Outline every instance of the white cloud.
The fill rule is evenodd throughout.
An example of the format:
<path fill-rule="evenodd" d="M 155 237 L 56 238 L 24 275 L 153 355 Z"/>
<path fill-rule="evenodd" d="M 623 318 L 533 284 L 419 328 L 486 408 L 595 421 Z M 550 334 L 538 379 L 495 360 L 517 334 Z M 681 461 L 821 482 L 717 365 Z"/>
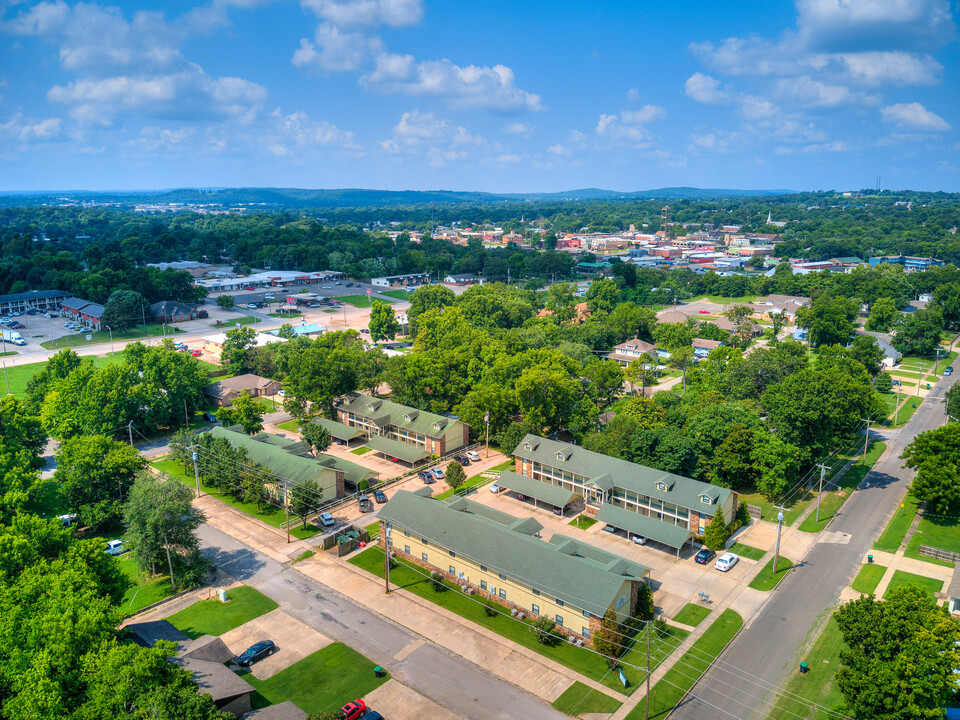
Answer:
<path fill-rule="evenodd" d="M 177 46 L 191 34 L 207 28 L 194 28 L 182 18 L 168 24 L 159 12 L 139 11 L 127 21 L 120 8 L 81 3 L 70 8 L 63 0 L 39 3 L 4 22 L 0 28 L 10 34 L 35 37 L 58 46 L 60 66 L 77 79 L 48 89 L 47 98 L 52 102 L 68 105 L 74 118 L 85 123 L 110 125 L 118 113 L 139 113 L 149 117 L 190 119 L 216 117 L 252 118 L 267 95 L 263 87 L 241 78 L 231 77 L 209 78 L 201 67 L 187 60 Z M 220 12 L 234 0 L 214 0 L 214 5 Z"/>
<path fill-rule="evenodd" d="M 808 76 L 801 76 L 796 78 L 787 78 L 779 80 L 776 85 L 777 92 L 781 98 L 788 102 L 804 107 L 813 107 L 828 108 L 854 103 L 872 105 L 877 105 L 880 101 L 879 96 L 850 91 L 848 87 L 841 85 L 829 85 L 815 80 Z"/>
<path fill-rule="evenodd" d="M 617 115 L 601 114 L 595 129 L 597 136 L 614 144 L 628 145 L 638 149 L 647 149 L 653 146 L 655 137 L 643 124 L 665 117 L 667 113 L 661 106 L 647 105 L 637 111 L 624 111 Z"/>
<path fill-rule="evenodd" d="M 921 50 L 939 46 L 954 37 L 955 29 L 948 0 L 797 0 L 799 38 L 805 47 L 812 49 L 843 50 L 883 50 L 896 49 Z"/>
<path fill-rule="evenodd" d="M 693 152 L 727 153 L 742 150 L 746 141 L 741 133 L 718 130 L 708 132 L 700 133 L 691 135 L 689 149 Z"/>
<path fill-rule="evenodd" d="M 320 24 L 315 31 L 314 42 L 305 39 L 301 39 L 299 48 L 293 53 L 292 62 L 295 66 L 316 68 L 324 72 L 334 72 L 355 71 L 361 69 L 375 52 L 383 48 L 379 38 L 371 37 L 359 32 L 344 32 L 329 24 Z"/>
<path fill-rule="evenodd" d="M 384 93 L 401 93 L 417 96 L 443 97 L 454 108 L 481 109 L 509 113 L 527 110 L 537 111 L 542 109 L 540 97 L 517 88 L 514 83 L 514 74 L 510 68 L 502 65 L 460 67 L 447 60 L 416 62 L 412 56 L 383 53 L 377 59 L 376 69 L 360 77 L 361 84 L 370 89 Z"/>
<path fill-rule="evenodd" d="M 23 119 L 22 114 L 18 113 L 8 121 L 0 124 L 0 137 L 15 139 L 23 143 L 41 142 L 55 139 L 61 132 L 61 118 L 48 118 L 36 121 Z"/>
<path fill-rule="evenodd" d="M 534 126 L 528 123 L 517 122 L 508 124 L 503 127 L 502 130 L 505 134 L 516 135 L 528 138 L 532 136 L 535 130 Z"/>
<path fill-rule="evenodd" d="M 284 115 L 278 108 L 271 115 L 277 125 L 278 132 L 284 141 L 301 147 L 312 146 L 335 146 L 350 149 L 355 149 L 355 133 L 348 131 L 343 131 L 335 125 L 323 120 L 316 122 L 311 120 L 306 112 L 296 112 Z"/>
<path fill-rule="evenodd" d="M 455 125 L 431 112 L 421 112 L 418 108 L 403 114 L 392 132 L 390 139 L 381 141 L 380 146 L 387 152 L 393 154 L 405 153 L 410 154 L 421 154 L 427 157 L 432 166 L 440 166 L 453 161 L 466 159 L 472 151 L 487 145 L 486 139 L 481 136 L 472 134 L 464 127 Z"/>
<path fill-rule="evenodd" d="M 741 114 L 746 118 L 750 120 L 768 118 L 777 115 L 780 111 L 778 107 L 769 101 L 761 97 L 753 95 L 745 94 L 738 97 L 738 102 Z"/>
<path fill-rule="evenodd" d="M 730 92 L 722 89 L 719 81 L 707 75 L 697 72 L 687 79 L 685 86 L 685 93 L 696 102 L 709 105 L 726 104 L 730 102 L 731 98 Z"/>
<path fill-rule="evenodd" d="M 897 86 L 915 86 L 932 85 L 939 82 L 944 67 L 929 55 L 914 55 L 900 51 L 876 51 L 857 53 L 843 53 L 831 56 L 823 56 L 828 60 L 834 60 L 841 68 L 843 75 L 854 81 L 873 87 L 889 84 Z"/>
<path fill-rule="evenodd" d="M 629 102 L 639 102 L 641 98 L 639 91 L 635 88 L 632 88 L 627 91 L 626 97 Z"/>
<path fill-rule="evenodd" d="M 929 132 L 945 132 L 952 129 L 951 125 L 940 116 L 928 110 L 918 102 L 889 105 L 881 109 L 881 115 L 884 122 L 895 124 L 899 127 L 914 130 Z"/>
<path fill-rule="evenodd" d="M 387 25 L 396 27 L 414 25 L 421 21 L 423 12 L 422 0 L 301 0 L 301 6 L 311 11 L 319 17 L 337 27 L 349 27 Z"/>

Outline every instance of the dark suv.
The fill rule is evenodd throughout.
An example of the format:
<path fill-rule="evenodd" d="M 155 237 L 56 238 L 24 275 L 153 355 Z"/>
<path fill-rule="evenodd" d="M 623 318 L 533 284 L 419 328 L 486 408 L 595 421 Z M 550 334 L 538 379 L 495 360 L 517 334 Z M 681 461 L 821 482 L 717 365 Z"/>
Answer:
<path fill-rule="evenodd" d="M 696 563 L 701 564 L 708 564 L 716 554 L 714 551 L 708 548 L 703 548 L 696 554 L 695 559 Z"/>

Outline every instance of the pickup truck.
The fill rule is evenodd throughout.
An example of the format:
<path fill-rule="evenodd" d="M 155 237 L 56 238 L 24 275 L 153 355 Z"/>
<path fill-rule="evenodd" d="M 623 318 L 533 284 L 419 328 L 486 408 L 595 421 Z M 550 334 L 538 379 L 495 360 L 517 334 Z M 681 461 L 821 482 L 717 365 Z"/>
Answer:
<path fill-rule="evenodd" d="M 363 495 L 358 498 L 359 509 L 362 513 L 366 513 L 373 512 L 375 508 L 373 503 L 368 496 Z"/>

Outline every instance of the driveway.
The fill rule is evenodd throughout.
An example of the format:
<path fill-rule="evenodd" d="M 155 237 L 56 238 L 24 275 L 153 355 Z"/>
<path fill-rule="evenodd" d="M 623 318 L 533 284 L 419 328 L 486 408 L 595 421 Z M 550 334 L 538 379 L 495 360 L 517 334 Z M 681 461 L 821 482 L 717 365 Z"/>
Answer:
<path fill-rule="evenodd" d="M 281 610 L 324 636 L 343 642 L 385 668 L 394 678 L 415 690 L 421 695 L 460 716 L 474 720 L 512 720 L 516 718 L 536 718 L 540 720 L 562 720 L 567 717 L 528 693 L 496 677 L 481 667 L 429 642 L 299 572 L 255 551 L 224 533 L 206 524 L 198 530 L 203 554 L 217 566 L 237 579 L 255 587 L 280 605 Z"/>
<path fill-rule="evenodd" d="M 250 669 L 253 675 L 260 679 L 266 679 L 289 667 L 300 660 L 330 644 L 332 640 L 328 637 L 319 633 L 280 609 L 276 609 L 227 632 L 220 636 L 221 640 L 236 657 L 256 642 L 263 640 L 272 640 L 278 648 L 276 653 L 253 664 Z"/>

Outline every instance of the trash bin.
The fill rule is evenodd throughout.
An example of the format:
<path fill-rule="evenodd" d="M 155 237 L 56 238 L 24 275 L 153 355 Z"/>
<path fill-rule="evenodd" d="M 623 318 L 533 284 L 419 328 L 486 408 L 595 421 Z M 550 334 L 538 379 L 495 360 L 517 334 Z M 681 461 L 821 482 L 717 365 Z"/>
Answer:
<path fill-rule="evenodd" d="M 867 556 L 867 560 L 868 564 L 872 564 L 873 562 L 873 556 L 872 554 Z"/>
<path fill-rule="evenodd" d="M 807 662 L 801 662 L 799 667 L 801 674 L 804 674 L 808 672 L 809 667 Z"/>
<path fill-rule="evenodd" d="M 374 669 L 374 673 L 376 678 L 380 678 L 384 677 L 385 674 L 381 666 L 377 665 Z"/>

